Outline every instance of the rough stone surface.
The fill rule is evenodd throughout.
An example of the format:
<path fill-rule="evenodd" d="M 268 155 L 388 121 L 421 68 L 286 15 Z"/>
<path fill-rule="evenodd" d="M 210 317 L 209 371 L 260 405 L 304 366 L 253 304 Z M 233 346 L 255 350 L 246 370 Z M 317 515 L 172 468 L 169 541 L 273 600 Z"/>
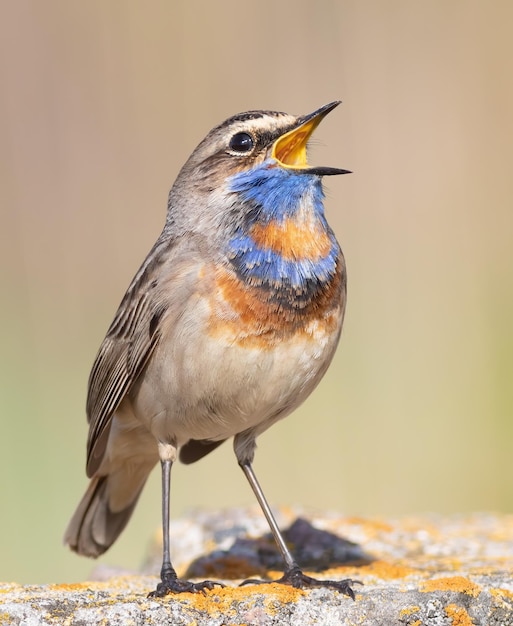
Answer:
<path fill-rule="evenodd" d="M 255 509 L 212 515 L 199 513 L 173 523 L 175 559 L 183 573 L 189 568 L 199 573 L 217 568 L 227 588 L 217 588 L 204 594 L 183 594 L 160 599 L 146 598 L 158 581 L 154 576 L 143 575 L 117 576 L 104 581 L 34 587 L 0 583 L 0 623 L 28 626 L 53 625 L 208 625 L 222 626 L 235 625 L 350 625 L 513 626 L 513 517 L 488 514 L 444 518 L 435 516 L 394 520 L 343 518 L 328 514 L 308 516 L 313 526 L 327 532 L 317 533 L 302 521 L 292 536 L 309 545 L 301 546 L 303 558 L 317 554 L 324 564 L 349 559 L 351 564 L 331 566 L 317 577 L 359 579 L 364 586 L 355 586 L 356 601 L 327 589 L 304 591 L 275 585 L 235 587 L 251 568 L 262 574 L 261 562 L 274 563 L 267 539 L 258 538 L 253 544 L 241 540 L 248 534 L 254 538 L 266 530 Z M 279 515 L 284 528 L 297 517 L 297 512 L 284 510 Z M 148 567 L 154 571 L 160 566 L 149 561 Z M 98 578 L 105 577 L 107 571 L 98 569 Z M 353 543 L 341 542 L 334 536 L 343 537 Z M 273 578 L 280 574 L 275 571 L 267 573 Z"/>

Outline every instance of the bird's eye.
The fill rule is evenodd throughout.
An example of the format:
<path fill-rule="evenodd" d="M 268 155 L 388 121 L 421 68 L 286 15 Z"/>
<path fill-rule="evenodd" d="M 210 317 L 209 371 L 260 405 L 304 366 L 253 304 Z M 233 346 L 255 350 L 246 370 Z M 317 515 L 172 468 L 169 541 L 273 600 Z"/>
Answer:
<path fill-rule="evenodd" d="M 254 141 L 251 135 L 245 132 L 241 132 L 234 135 L 231 139 L 229 145 L 230 149 L 236 152 L 244 153 L 249 152 L 253 149 L 254 145 Z"/>

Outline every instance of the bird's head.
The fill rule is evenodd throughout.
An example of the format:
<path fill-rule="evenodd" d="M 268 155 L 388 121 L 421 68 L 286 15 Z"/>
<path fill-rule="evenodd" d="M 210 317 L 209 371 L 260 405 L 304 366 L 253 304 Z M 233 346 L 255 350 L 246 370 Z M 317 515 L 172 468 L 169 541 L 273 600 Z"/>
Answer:
<path fill-rule="evenodd" d="M 349 170 L 327 167 L 309 166 L 307 159 L 307 144 L 312 134 L 324 117 L 341 102 L 334 101 L 307 115 L 295 116 L 280 112 L 268 111 L 251 111 L 233 116 L 211 130 L 193 152 L 183 167 L 170 193 L 168 221 L 186 229 L 188 223 L 195 224 L 197 230 L 199 220 L 207 227 L 212 227 L 230 213 L 230 219 L 241 213 L 236 201 L 243 189 L 257 191 L 262 195 L 280 195 L 285 197 L 315 181 L 320 190 L 320 177 L 329 175 L 344 174 Z"/>

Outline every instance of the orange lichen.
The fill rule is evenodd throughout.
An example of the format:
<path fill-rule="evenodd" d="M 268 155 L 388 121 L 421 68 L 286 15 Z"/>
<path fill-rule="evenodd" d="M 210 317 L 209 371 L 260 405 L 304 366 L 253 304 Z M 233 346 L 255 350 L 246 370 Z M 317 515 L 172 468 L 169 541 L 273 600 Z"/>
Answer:
<path fill-rule="evenodd" d="M 400 611 L 400 617 L 408 617 L 411 615 L 420 611 L 420 607 L 418 606 L 412 606 L 410 607 L 406 607 Z"/>
<path fill-rule="evenodd" d="M 464 593 L 476 597 L 480 594 L 481 588 L 476 584 L 467 578 L 460 576 L 449 577 L 436 578 L 423 582 L 419 587 L 420 592 L 444 591 L 450 591 Z"/>
<path fill-rule="evenodd" d="M 420 606 L 412 606 L 410 607 L 406 607 L 399 612 L 399 618 L 401 623 L 406 623 L 410 626 L 421 626 L 423 622 L 419 619 L 415 619 L 418 616 L 414 615 L 420 612 Z M 410 619 L 414 619 L 415 621 L 410 621 Z"/>
<path fill-rule="evenodd" d="M 228 587 L 211 590 L 204 594 L 184 593 L 179 598 L 198 610 L 206 612 L 213 616 L 222 615 L 227 616 L 235 612 L 241 602 L 245 602 L 250 610 L 252 603 L 264 595 L 263 606 L 270 614 L 275 606 L 296 602 L 306 592 L 286 585 L 275 584 L 263 585 L 249 585 L 242 587 Z"/>
<path fill-rule="evenodd" d="M 465 608 L 455 604 L 451 604 L 445 607 L 445 611 L 447 615 L 452 621 L 452 626 L 474 626 L 474 623 Z"/>
<path fill-rule="evenodd" d="M 491 588 L 490 592 L 492 596 L 502 598 L 500 599 L 506 598 L 509 600 L 513 600 L 513 592 L 507 589 L 501 588 Z"/>
<path fill-rule="evenodd" d="M 59 584 L 52 584 L 48 585 L 48 590 L 59 591 L 79 591 L 90 588 L 90 583 L 61 583 Z"/>

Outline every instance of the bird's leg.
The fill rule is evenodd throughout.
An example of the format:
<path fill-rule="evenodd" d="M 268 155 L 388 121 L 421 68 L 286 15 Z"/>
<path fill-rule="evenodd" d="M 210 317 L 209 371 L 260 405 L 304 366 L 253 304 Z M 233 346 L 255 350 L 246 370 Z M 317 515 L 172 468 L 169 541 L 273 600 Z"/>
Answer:
<path fill-rule="evenodd" d="M 287 584 L 297 588 L 326 587 L 334 589 L 350 597 L 354 600 L 355 596 L 352 586 L 361 582 L 350 579 L 346 579 L 338 581 L 332 580 L 319 580 L 308 576 L 304 574 L 294 559 L 284 540 L 277 523 L 255 475 L 251 463 L 246 461 L 239 461 L 239 464 L 243 471 L 257 499 L 270 527 L 272 533 L 285 562 L 285 571 L 283 576 L 279 579 L 275 581 L 264 581 L 256 579 L 250 579 L 243 581 L 242 585 L 249 584 L 262 584 L 274 582 L 281 584 Z"/>
<path fill-rule="evenodd" d="M 166 458 L 161 460 L 162 476 L 162 519 L 163 541 L 163 559 L 161 571 L 161 581 L 157 586 L 155 591 L 151 592 L 148 597 L 163 597 L 170 593 L 193 592 L 193 593 L 212 589 L 216 586 L 225 586 L 221 583 L 208 580 L 196 583 L 181 579 L 179 579 L 172 565 L 170 557 L 169 517 L 170 509 L 170 479 L 172 463 L 172 459 Z"/>

